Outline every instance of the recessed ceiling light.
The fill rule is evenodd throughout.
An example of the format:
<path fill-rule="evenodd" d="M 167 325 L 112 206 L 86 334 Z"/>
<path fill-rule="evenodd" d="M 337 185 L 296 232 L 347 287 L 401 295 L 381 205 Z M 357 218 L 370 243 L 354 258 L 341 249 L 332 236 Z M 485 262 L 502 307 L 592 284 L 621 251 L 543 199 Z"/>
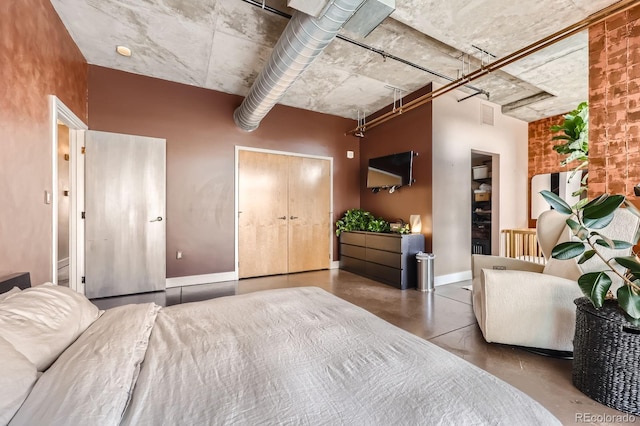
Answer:
<path fill-rule="evenodd" d="M 122 45 L 118 45 L 117 47 L 116 45 L 116 52 L 121 55 L 126 57 L 130 57 L 132 54 L 132 53 L 131 49 L 127 47 Z"/>

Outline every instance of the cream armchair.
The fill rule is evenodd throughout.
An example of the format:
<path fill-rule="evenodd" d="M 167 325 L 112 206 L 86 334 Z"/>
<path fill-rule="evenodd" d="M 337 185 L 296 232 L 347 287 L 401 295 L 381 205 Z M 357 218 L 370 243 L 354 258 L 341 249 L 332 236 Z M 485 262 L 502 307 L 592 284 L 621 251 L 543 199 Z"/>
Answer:
<path fill-rule="evenodd" d="M 565 221 L 567 217 L 550 209 L 538 218 L 536 232 L 538 240 L 547 263 L 543 265 L 511 258 L 479 255 L 472 255 L 472 275 L 473 309 L 479 325 L 487 342 L 492 342 L 561 351 L 573 351 L 573 339 L 575 327 L 575 307 L 573 300 L 583 295 L 576 281 L 585 272 L 602 270 L 602 261 L 595 256 L 583 264 L 578 266 L 577 259 L 557 260 L 551 258 L 551 251 L 556 244 L 570 240 L 571 232 Z M 625 209 L 618 209 L 614 221 L 601 231 L 612 239 L 633 241 L 640 226 L 640 218 Z M 610 251 L 607 256 L 624 256 L 630 254 L 631 249 Z M 613 276 L 613 290 L 622 283 Z"/>

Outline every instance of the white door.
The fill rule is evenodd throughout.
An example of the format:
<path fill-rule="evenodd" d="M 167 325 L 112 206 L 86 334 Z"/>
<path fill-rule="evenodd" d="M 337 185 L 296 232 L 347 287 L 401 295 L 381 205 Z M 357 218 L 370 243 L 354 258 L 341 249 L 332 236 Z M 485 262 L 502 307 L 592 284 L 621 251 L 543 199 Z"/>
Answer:
<path fill-rule="evenodd" d="M 91 131 L 86 132 L 85 176 L 85 295 L 90 298 L 95 298 L 164 290 L 166 281 L 166 233 L 165 222 L 166 152 L 164 139 Z"/>

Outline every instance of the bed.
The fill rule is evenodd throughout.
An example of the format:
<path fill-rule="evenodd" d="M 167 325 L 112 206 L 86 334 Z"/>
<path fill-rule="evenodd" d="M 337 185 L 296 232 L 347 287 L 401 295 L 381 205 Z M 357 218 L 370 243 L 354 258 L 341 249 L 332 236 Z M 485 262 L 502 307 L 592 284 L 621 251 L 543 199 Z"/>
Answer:
<path fill-rule="evenodd" d="M 3 400 L 0 424 L 21 425 L 47 424 L 84 425 L 254 425 L 258 424 L 333 425 L 410 425 L 561 424 L 532 398 L 482 370 L 432 344 L 390 324 L 364 310 L 318 288 L 311 287 L 270 290 L 162 308 L 153 304 L 126 305 L 101 312 L 81 295 L 63 287 L 45 285 L 14 292 L 0 300 L 0 396 Z"/>

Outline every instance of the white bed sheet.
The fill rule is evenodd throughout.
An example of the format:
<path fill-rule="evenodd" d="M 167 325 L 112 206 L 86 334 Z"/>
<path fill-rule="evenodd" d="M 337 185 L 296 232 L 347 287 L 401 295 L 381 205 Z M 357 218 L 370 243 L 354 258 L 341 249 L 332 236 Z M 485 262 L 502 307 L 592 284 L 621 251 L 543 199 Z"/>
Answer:
<path fill-rule="evenodd" d="M 122 306 L 107 311 L 86 330 L 54 363 L 38 380 L 30 394 L 9 424 L 14 425 L 93 425 L 98 426 L 119 425 L 127 405 L 144 357 L 155 318 L 160 307 L 152 304 Z"/>
<path fill-rule="evenodd" d="M 384 321 L 366 311 L 317 288 L 300 288 L 267 291 L 166 308 L 159 313 L 133 397 L 122 422 L 128 425 L 184 424 L 239 425 L 273 424 L 390 425 L 479 425 L 498 424 L 521 425 L 547 425 L 560 424 L 551 414 L 528 396 L 484 371 L 430 343 Z"/>
<path fill-rule="evenodd" d="M 83 333 L 40 378 L 28 398 L 12 420 L 10 425 L 255 425 L 259 424 L 332 425 L 547 425 L 560 424 L 551 414 L 528 396 L 484 371 L 422 339 L 400 329 L 353 305 L 317 288 L 297 288 L 265 291 L 160 309 L 154 304 L 126 306 L 109 310 Z"/>

